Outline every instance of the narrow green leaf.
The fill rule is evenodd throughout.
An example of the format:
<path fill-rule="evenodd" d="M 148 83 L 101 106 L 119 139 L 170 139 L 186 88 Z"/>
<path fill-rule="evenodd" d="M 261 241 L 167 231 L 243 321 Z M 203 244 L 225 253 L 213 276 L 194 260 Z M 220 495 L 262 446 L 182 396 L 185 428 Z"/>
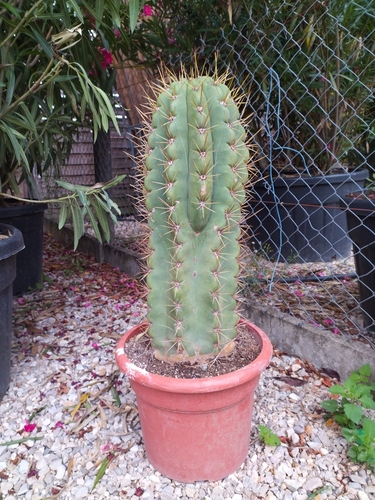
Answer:
<path fill-rule="evenodd" d="M 98 198 L 94 197 L 91 201 L 96 217 L 103 232 L 103 236 L 108 243 L 110 240 L 110 234 L 106 212 L 103 208 L 103 205 L 99 202 Z"/>
<path fill-rule="evenodd" d="M 118 393 L 114 386 L 111 386 L 111 392 L 116 405 L 116 406 L 121 407 L 121 401 Z"/>
<path fill-rule="evenodd" d="M 117 176 L 113 179 L 107 182 L 105 186 L 105 189 L 110 189 L 110 188 L 115 186 L 123 181 L 126 176 L 126 174 L 122 174 Z"/>
<path fill-rule="evenodd" d="M 16 157 L 18 163 L 24 163 L 25 167 L 29 166 L 27 157 L 26 157 L 24 149 L 24 145 L 19 142 L 19 138 L 25 141 L 25 137 L 14 129 L 10 127 L 4 122 L 0 125 L 0 129 L 4 130 L 13 148 L 13 151 Z"/>
<path fill-rule="evenodd" d="M 74 202 L 72 202 L 70 206 L 72 213 L 73 224 L 74 240 L 74 251 L 77 248 L 79 240 L 82 236 L 84 233 L 84 228 L 83 213 L 82 213 L 80 208 L 77 203 L 75 199 Z"/>
<path fill-rule="evenodd" d="M 42 440 L 45 437 L 43 436 L 35 436 L 31 437 L 32 436 L 16 440 L 9 441 L 1 443 L 0 442 L 0 446 L 10 446 L 16 444 L 20 444 L 31 440 L 32 441 Z"/>
<path fill-rule="evenodd" d="M 117 132 L 120 134 L 121 133 L 118 124 L 116 116 L 112 105 L 108 96 L 103 90 L 98 87 L 97 90 L 98 90 L 98 94 L 101 95 L 103 102 L 103 109 L 105 109 L 106 113 L 109 117 L 113 123 Z M 104 130 L 106 130 L 109 128 L 107 127 L 108 128 Z"/>
<path fill-rule="evenodd" d="M 59 217 L 58 228 L 61 229 L 63 228 L 66 222 L 68 211 L 68 205 L 64 203 L 62 203 L 60 207 Z"/>
<path fill-rule="evenodd" d="M 129 0 L 129 11 L 130 31 L 134 32 L 138 18 L 140 8 L 140 4 L 139 0 Z"/>
<path fill-rule="evenodd" d="M 92 489 L 92 491 L 93 491 L 105 473 L 106 470 L 109 463 L 109 461 L 107 457 L 106 457 L 101 464 L 96 476 L 94 482 Z"/>
<path fill-rule="evenodd" d="M 31 32 L 32 30 L 34 36 L 38 43 L 49 59 L 52 59 L 53 55 L 53 52 L 50 45 L 46 40 L 36 29 L 31 26 Z"/>
<path fill-rule="evenodd" d="M 81 23 L 84 23 L 84 19 L 82 11 L 79 6 L 77 2 L 74 0 L 68 0 L 68 2 L 67 3 L 72 5 L 75 15 L 76 15 Z"/>
<path fill-rule="evenodd" d="M 103 19 L 104 7 L 104 3 L 106 3 L 102 0 L 96 0 L 95 3 L 95 11 L 96 19 L 100 22 L 95 24 L 99 25 L 102 21 Z"/>
<path fill-rule="evenodd" d="M 99 229 L 98 224 L 94 215 L 89 205 L 87 205 L 87 213 L 90 219 L 91 224 L 95 235 L 101 244 L 102 242 L 102 237 Z"/>
<path fill-rule="evenodd" d="M 88 199 L 84 191 L 85 190 L 77 189 L 76 191 L 80 200 L 82 204 L 82 205 L 86 207 L 88 203 Z"/>
<path fill-rule="evenodd" d="M 56 183 L 60 186 L 67 190 L 75 192 L 82 190 L 82 191 L 86 191 L 87 189 L 87 187 L 85 186 L 72 184 L 66 181 L 56 180 Z"/>
<path fill-rule="evenodd" d="M 55 101 L 54 96 L 55 83 L 56 82 L 52 81 L 48 84 L 47 88 L 47 92 L 46 97 L 47 104 L 51 112 L 53 109 Z"/>

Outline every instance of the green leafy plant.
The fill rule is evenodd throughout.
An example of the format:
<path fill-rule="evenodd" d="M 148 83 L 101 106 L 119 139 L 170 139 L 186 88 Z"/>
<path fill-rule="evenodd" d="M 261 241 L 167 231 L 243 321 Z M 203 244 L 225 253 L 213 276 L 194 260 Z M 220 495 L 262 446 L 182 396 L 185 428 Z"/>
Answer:
<path fill-rule="evenodd" d="M 146 157 L 143 164 L 145 199 L 150 233 L 148 243 L 149 252 L 147 281 L 148 287 L 149 331 L 157 357 L 171 361 L 200 360 L 207 356 L 223 355 L 233 349 L 233 341 L 237 334 L 236 328 L 239 318 L 235 297 L 239 270 L 241 206 L 245 199 L 245 185 L 248 180 L 249 149 L 245 143 L 245 132 L 233 94 L 220 77 L 180 75 L 176 77 L 170 73 L 167 83 L 159 89 L 156 102 L 151 105 L 152 128 L 146 146 Z"/>
<path fill-rule="evenodd" d="M 68 158 L 72 144 L 82 127 L 92 128 L 94 141 L 100 132 L 109 130 L 110 122 L 119 131 L 116 117 L 110 97 L 115 77 L 114 59 L 128 39 L 128 34 L 122 24 L 120 14 L 131 17 L 133 26 L 142 2 L 131 0 L 125 3 L 114 0 L 109 2 L 99 1 L 61 1 L 51 2 L 27 0 L 20 2 L 16 0 L 0 1 L 0 207 L 24 201 L 39 203 L 39 198 L 36 178 L 41 178 L 50 167 L 60 167 Z M 106 190 L 122 181 L 124 177 L 120 176 L 115 180 L 96 184 L 93 188 L 60 182 L 60 187 L 71 193 L 43 202 L 58 203 L 61 207 L 59 225 L 61 229 L 70 214 L 75 234 L 75 246 L 83 233 L 84 219 L 90 220 L 96 235 L 100 241 L 110 238 L 110 222 L 119 213 L 117 205 L 109 198 Z"/>
<path fill-rule="evenodd" d="M 370 418 L 366 415 L 365 409 L 375 410 L 375 401 L 373 395 L 375 388 L 375 384 L 369 382 L 371 371 L 370 365 L 366 364 L 357 371 L 352 372 L 342 385 L 333 385 L 329 390 L 330 393 L 339 397 L 339 399 L 330 399 L 326 400 L 321 403 L 322 407 L 327 411 L 325 418 L 335 420 L 342 428 L 342 433 L 349 443 L 353 443 L 349 449 L 348 456 L 353 460 L 359 462 L 364 462 L 375 469 L 375 421 Z"/>
<path fill-rule="evenodd" d="M 259 435 L 260 440 L 266 444 L 266 445 L 273 446 L 279 446 L 281 443 L 280 438 L 270 429 L 266 426 L 262 425 L 258 425 Z"/>
<path fill-rule="evenodd" d="M 370 140 L 374 137 L 373 89 L 375 81 L 375 72 L 373 34 L 374 5 L 366 0 L 351 2 L 344 0 L 319 1 L 303 0 L 298 1 L 274 0 L 259 2 L 248 0 L 226 2 L 209 0 L 148 0 L 150 15 L 141 17 L 126 48 L 126 57 L 149 68 L 155 67 L 159 60 L 165 61 L 170 69 L 178 70 L 182 60 L 185 67 L 196 63 L 212 65 L 217 52 L 219 70 L 230 69 L 242 91 L 250 96 L 247 101 L 247 114 L 253 113 L 251 128 L 262 131 L 256 136 L 264 156 L 258 163 L 261 170 L 269 169 L 269 159 L 274 167 L 280 170 L 308 172 L 312 174 L 334 173 L 338 163 L 363 163 Z"/>

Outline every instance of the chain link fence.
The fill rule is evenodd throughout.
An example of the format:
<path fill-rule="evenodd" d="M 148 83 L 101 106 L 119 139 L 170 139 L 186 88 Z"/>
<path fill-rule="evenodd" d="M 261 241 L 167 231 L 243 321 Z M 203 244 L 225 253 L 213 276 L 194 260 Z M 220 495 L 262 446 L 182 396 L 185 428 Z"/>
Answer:
<path fill-rule="evenodd" d="M 367 0 L 295 1 L 271 0 L 259 1 L 224 2 L 227 21 L 202 18 L 190 51 L 179 49 L 177 35 L 183 38 L 188 19 L 184 24 L 178 16 L 163 16 L 169 35 L 169 47 L 153 46 L 156 34 L 151 32 L 146 54 L 139 56 L 145 69 L 137 65 L 118 70 L 117 87 L 123 106 L 128 109 L 119 146 L 103 146 L 98 166 L 85 155 L 82 166 L 72 166 L 73 154 L 66 168 L 80 176 L 90 176 L 89 185 L 98 176 L 99 165 L 111 164 L 112 174 L 129 173 L 126 184 L 120 186 L 114 196 L 122 211 L 124 222 L 115 228 L 117 238 L 127 237 L 131 225 L 131 238 L 137 233 L 131 177 L 135 166 L 126 153 L 137 155 L 137 142 L 131 139 L 140 121 L 136 106 L 142 106 L 149 91 L 148 83 L 157 73 L 150 61 L 162 60 L 171 70 L 178 70 L 182 61 L 187 68 L 196 65 L 209 73 L 226 71 L 242 95 L 242 112 L 248 123 L 248 133 L 257 147 L 256 169 L 248 193 L 248 216 L 244 222 L 247 237 L 244 253 L 245 266 L 242 279 L 245 296 L 309 323 L 349 338 L 371 342 L 371 333 L 375 331 L 375 223 L 367 229 L 373 217 L 372 191 L 365 191 L 375 167 L 374 141 L 375 121 L 374 85 L 375 81 L 375 3 Z M 361 200 L 350 195 L 359 192 Z M 84 147 L 81 139 L 76 147 Z"/>
<path fill-rule="evenodd" d="M 319 327 L 356 339 L 371 338 L 368 334 L 375 330 L 375 280 L 374 273 L 375 223 L 367 230 L 373 208 L 361 200 L 359 208 L 349 194 L 362 191 L 373 174 L 374 101 L 375 65 L 374 50 L 375 20 L 373 2 L 338 1 L 328 2 L 266 2 L 259 6 L 252 3 L 247 21 L 245 11 L 237 13 L 238 21 L 217 43 L 213 50 L 218 54 L 218 66 L 227 69 L 245 96 L 244 113 L 249 119 L 249 132 L 258 144 L 259 152 L 254 183 L 249 189 L 248 203 L 250 216 L 246 221 L 250 251 L 245 279 L 247 296 Z"/>

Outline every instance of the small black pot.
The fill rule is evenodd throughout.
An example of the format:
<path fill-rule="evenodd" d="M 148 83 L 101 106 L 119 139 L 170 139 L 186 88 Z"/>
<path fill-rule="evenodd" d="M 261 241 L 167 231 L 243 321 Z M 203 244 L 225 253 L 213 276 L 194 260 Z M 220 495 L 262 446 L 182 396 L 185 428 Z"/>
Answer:
<path fill-rule="evenodd" d="M 43 236 L 44 211 L 48 208 L 48 204 L 39 204 L 25 203 L 23 204 L 16 204 L 12 206 L 0 208 L 0 223 L 8 224 L 20 230 L 23 236 L 25 246 L 24 250 L 17 255 L 17 275 L 13 287 L 13 293 L 15 296 L 24 294 L 35 288 L 38 283 L 41 283 L 42 279 Z"/>
<path fill-rule="evenodd" d="M 345 211 L 348 228 L 348 234 L 353 243 L 353 251 L 356 270 L 359 282 L 360 304 L 364 321 L 364 326 L 370 331 L 375 333 L 375 202 L 364 196 L 348 196 L 343 196 L 340 205 Z"/>
<path fill-rule="evenodd" d="M 13 283 L 16 277 L 16 256 L 24 247 L 23 237 L 19 230 L 11 226 L 0 223 L 0 235 L 5 235 L 10 236 L 4 239 L 0 239 L 0 400 L 4 395 L 9 387 L 10 379 L 11 341 L 12 331 L 12 325 Z"/>

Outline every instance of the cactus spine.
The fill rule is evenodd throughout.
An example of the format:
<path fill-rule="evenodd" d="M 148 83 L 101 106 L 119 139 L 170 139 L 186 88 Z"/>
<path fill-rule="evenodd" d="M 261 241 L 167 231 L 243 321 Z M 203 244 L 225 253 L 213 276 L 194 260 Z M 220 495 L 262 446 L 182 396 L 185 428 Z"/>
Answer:
<path fill-rule="evenodd" d="M 204 76 L 189 77 L 185 75 L 179 79 L 173 79 L 159 94 L 152 110 L 152 131 L 148 138 L 148 151 L 146 155 L 144 184 L 148 223 L 150 229 L 147 284 L 149 288 L 148 298 L 149 312 L 149 333 L 159 358 L 170 360 L 201 359 L 209 355 L 217 355 L 227 350 L 235 337 L 238 318 L 235 296 L 239 269 L 241 206 L 245 198 L 245 185 L 248 179 L 248 167 L 249 152 L 245 142 L 245 131 L 241 123 L 238 108 L 230 91 L 221 79 Z"/>

